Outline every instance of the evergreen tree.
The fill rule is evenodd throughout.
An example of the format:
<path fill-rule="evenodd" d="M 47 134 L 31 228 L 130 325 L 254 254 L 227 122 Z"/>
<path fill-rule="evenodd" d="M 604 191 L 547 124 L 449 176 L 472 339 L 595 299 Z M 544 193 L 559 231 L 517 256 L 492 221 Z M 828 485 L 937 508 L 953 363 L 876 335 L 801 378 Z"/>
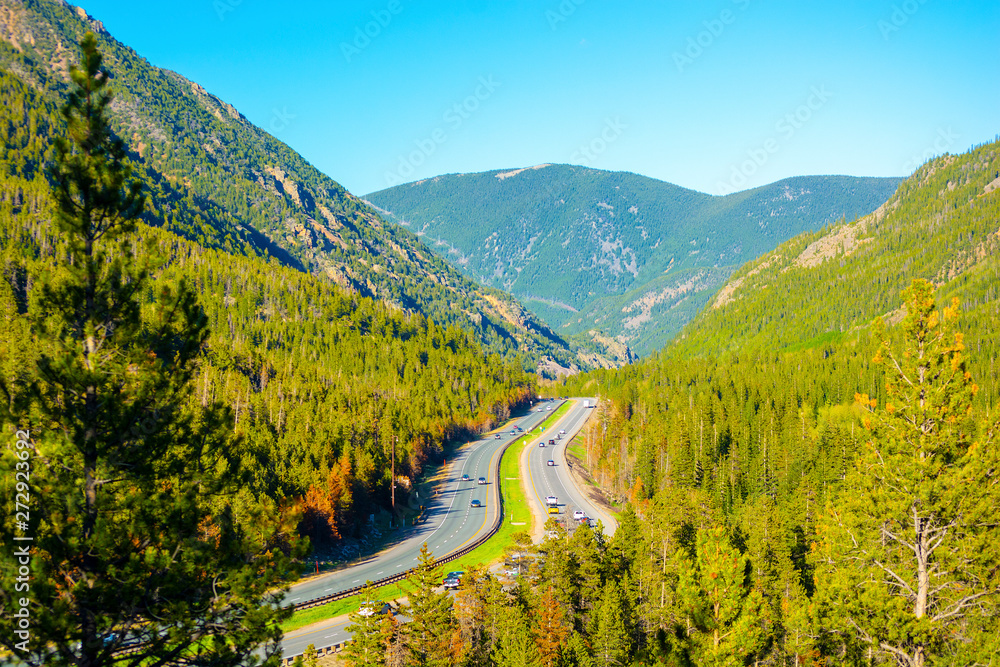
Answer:
<path fill-rule="evenodd" d="M 422 667 L 443 667 L 451 663 L 451 643 L 454 624 L 450 598 L 444 593 L 433 590 L 439 585 L 439 575 L 434 559 L 425 542 L 418 557 L 418 563 L 407 580 L 411 587 L 405 614 L 412 619 L 405 626 L 407 648 L 410 654 L 410 664 Z"/>
<path fill-rule="evenodd" d="M 977 441 L 971 405 L 977 388 L 966 368 L 963 337 L 952 328 L 958 312 L 958 301 L 938 312 L 932 284 L 916 279 L 904 295 L 907 313 L 902 328 L 905 339 L 901 350 L 889 342 L 883 324 L 876 327 L 883 344 L 875 361 L 887 367 L 885 406 L 863 394 L 857 396 L 869 434 L 866 450 L 850 472 L 835 503 L 831 504 L 821 522 L 817 574 L 826 629 L 851 638 L 849 652 L 862 657 L 871 653 L 905 667 L 915 667 L 984 650 L 996 636 L 1000 574 L 997 569 L 1000 530 L 995 519 L 1000 502 L 1000 485 L 996 480 L 999 456 L 988 435 Z"/>
<path fill-rule="evenodd" d="M 349 617 L 352 624 L 345 629 L 353 635 L 345 650 L 349 663 L 353 667 L 380 667 L 385 664 L 386 652 L 385 638 L 383 634 L 383 620 L 379 609 L 369 608 L 371 613 L 361 614 L 360 610 L 352 612 Z M 363 589 L 361 594 L 363 602 L 374 603 L 373 590 L 369 580 Z"/>
<path fill-rule="evenodd" d="M 12 618 L 15 567 L 8 549 L 2 553 L 0 641 L 28 665 L 93 667 L 119 663 L 115 654 L 126 642 L 138 651 L 129 658 L 134 664 L 238 665 L 277 662 L 278 620 L 288 614 L 275 604 L 281 597 L 267 592 L 280 584 L 290 566 L 269 536 L 265 554 L 252 554 L 226 503 L 239 464 L 226 458 L 235 449 L 228 435 L 231 425 L 228 413 L 212 402 L 192 411 L 188 406 L 200 351 L 209 333 L 193 292 L 182 284 L 151 291 L 146 270 L 132 267 L 135 220 L 143 206 L 142 183 L 132 178 L 123 144 L 110 132 L 106 115 L 111 98 L 93 33 L 81 40 L 82 65 L 71 69 L 73 87 L 63 111 L 70 139 L 56 142 L 56 166 L 51 172 L 58 209 L 57 222 L 66 243 L 66 260 L 51 273 L 29 311 L 40 357 L 29 390 L 5 418 L 31 432 L 30 531 L 32 536 L 31 641 L 16 647 Z M 5 543 L 13 543 L 9 524 L 0 528 Z M 253 652 L 266 641 L 262 656 Z"/>
<path fill-rule="evenodd" d="M 749 558 L 730 545 L 725 529 L 721 527 L 702 529 L 697 536 L 696 559 L 681 569 L 678 591 L 686 618 L 689 652 L 696 664 L 710 666 L 740 666 L 762 646 L 762 632 L 758 623 L 762 602 L 760 592 L 749 588 L 745 581 Z"/>
<path fill-rule="evenodd" d="M 538 603 L 535 639 L 538 650 L 540 667 L 555 667 L 558 663 L 562 648 L 568 634 L 568 630 L 564 617 L 564 612 L 560 605 L 553 589 L 550 584 L 545 590 Z"/>
<path fill-rule="evenodd" d="M 509 607 L 502 631 L 494 648 L 492 658 L 496 667 L 540 667 L 538 650 L 533 640 L 522 611 L 517 606 Z"/>
<path fill-rule="evenodd" d="M 594 648 L 593 652 L 594 664 L 598 667 L 611 667 L 629 664 L 633 649 L 631 638 L 631 616 L 624 591 L 617 581 L 609 580 L 605 585 L 593 617 L 591 639 Z"/>

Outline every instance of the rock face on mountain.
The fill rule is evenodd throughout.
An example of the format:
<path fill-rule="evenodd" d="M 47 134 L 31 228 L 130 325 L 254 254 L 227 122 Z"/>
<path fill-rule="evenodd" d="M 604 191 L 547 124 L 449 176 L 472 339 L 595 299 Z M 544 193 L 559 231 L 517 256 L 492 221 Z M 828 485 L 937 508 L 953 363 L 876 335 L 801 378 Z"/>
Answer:
<path fill-rule="evenodd" d="M 128 144 L 133 162 L 151 191 L 147 223 L 164 227 L 201 245 L 243 255 L 267 257 L 306 272 L 324 276 L 350 290 L 473 332 L 489 349 L 508 355 L 518 354 L 533 363 L 547 358 L 564 365 L 583 364 L 560 337 L 513 298 L 499 290 L 477 285 L 430 251 L 413 233 L 383 219 L 377 212 L 307 162 L 293 150 L 247 120 L 234 107 L 175 72 L 157 68 L 107 33 L 102 24 L 82 10 L 59 0 L 0 0 L 0 66 L 12 85 L 28 85 L 57 108 L 68 88 L 68 66 L 79 61 L 77 43 L 86 31 L 94 31 L 112 79 L 114 129 Z"/>
<path fill-rule="evenodd" d="M 735 268 L 801 232 L 870 213 L 891 196 L 901 179 L 834 176 L 799 177 L 719 198 L 635 174 L 603 171 L 568 165 L 541 165 L 531 168 L 443 176 L 368 194 L 365 199 L 427 242 L 436 251 L 477 282 L 507 290 L 543 317 L 560 334 L 576 334 L 599 328 L 643 354 L 661 347 L 698 311 Z"/>

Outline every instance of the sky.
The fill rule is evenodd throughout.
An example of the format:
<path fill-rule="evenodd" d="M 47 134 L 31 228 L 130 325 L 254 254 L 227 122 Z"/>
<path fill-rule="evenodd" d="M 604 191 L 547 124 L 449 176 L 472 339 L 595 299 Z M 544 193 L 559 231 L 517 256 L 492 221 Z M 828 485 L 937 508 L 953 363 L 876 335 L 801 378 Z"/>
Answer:
<path fill-rule="evenodd" d="M 141 3 L 116 0 L 73 0 L 154 65 L 178 72 L 234 106 L 250 120 L 292 147 L 316 167 L 358 195 L 437 175 L 562 163 L 641 174 L 718 196 L 798 175 L 906 176 L 930 157 L 994 140 L 1000 132 L 1000 1 L 907 0 L 818 2 L 811 0 L 536 0 L 363 0 L 351 1 L 179 0 Z"/>

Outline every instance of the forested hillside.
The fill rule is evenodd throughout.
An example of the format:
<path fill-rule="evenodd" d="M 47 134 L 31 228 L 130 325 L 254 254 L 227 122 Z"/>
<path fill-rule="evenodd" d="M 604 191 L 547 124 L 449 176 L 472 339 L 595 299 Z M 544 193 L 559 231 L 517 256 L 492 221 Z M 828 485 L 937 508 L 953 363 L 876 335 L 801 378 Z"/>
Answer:
<path fill-rule="evenodd" d="M 643 176 L 564 165 L 541 165 L 533 168 L 442 176 L 369 194 L 365 198 L 417 234 L 443 257 L 482 284 L 502 288 L 539 313 L 559 334 L 580 334 L 597 328 L 646 356 L 666 344 L 718 289 L 737 266 L 758 256 L 798 233 L 869 213 L 889 198 L 901 179 L 830 176 L 799 177 L 718 198 Z"/>
<path fill-rule="evenodd" d="M 993 142 L 975 148 L 962 156 L 946 155 L 926 163 L 901 185 L 896 194 L 872 214 L 846 224 L 829 225 L 816 233 L 800 235 L 741 268 L 675 342 L 670 351 L 677 356 L 800 344 L 813 340 L 836 341 L 880 315 L 887 315 L 898 307 L 898 295 L 912 278 L 926 278 L 940 287 L 942 296 L 960 295 L 968 312 L 997 299 L 997 255 L 1000 250 L 1000 196 L 1000 144 Z"/>
<path fill-rule="evenodd" d="M 60 0 L 1 1 L 0 6 L 0 69 L 4 75 L 3 96 L 8 132 L 14 139 L 7 149 L 13 160 L 40 165 L 51 150 L 51 110 L 58 106 L 67 89 L 67 64 L 77 60 L 76 44 L 87 29 L 96 32 L 116 97 L 111 118 L 113 128 L 125 141 L 147 187 L 156 194 L 144 216 L 147 223 L 165 228 L 201 245 L 245 256 L 273 257 L 286 266 L 323 276 L 349 290 L 469 331 L 490 349 L 510 357 L 520 354 L 530 366 L 547 357 L 567 367 L 579 361 L 560 338 L 515 300 L 499 290 L 478 287 L 431 252 L 413 234 L 387 221 L 280 141 L 248 122 L 236 109 L 175 72 L 157 68 L 107 33 L 99 21 Z M 24 89 L 34 90 L 36 103 L 24 108 Z"/>
<path fill-rule="evenodd" d="M 600 484 L 620 501 L 632 501 L 642 518 L 643 550 L 663 572 L 643 599 L 647 628 L 683 625 L 684 570 L 668 556 L 675 548 L 693 558 L 705 538 L 747 559 L 748 595 L 762 595 L 756 618 L 766 636 L 739 655 L 766 663 L 829 661 L 839 664 L 926 664 L 978 664 L 998 648 L 980 637 L 996 637 L 1000 586 L 995 565 L 995 522 L 967 523 L 978 512 L 994 513 L 1000 494 L 998 451 L 1000 388 L 1000 317 L 998 243 L 1000 239 L 1000 142 L 930 161 L 904 182 L 892 200 L 866 219 L 798 237 L 740 270 L 674 346 L 645 362 L 614 372 L 601 371 L 568 380 L 556 393 L 601 396 L 601 405 L 585 440 L 585 461 Z M 950 526 L 930 551 L 918 545 L 941 526 Z M 936 571 L 943 585 L 930 594 L 921 577 Z M 934 601 L 918 604 L 918 588 Z"/>
<path fill-rule="evenodd" d="M 353 533 L 368 516 L 389 504 L 388 452 L 396 438 L 402 502 L 427 461 L 437 459 L 450 439 L 491 426 L 527 397 L 534 382 L 519 360 L 487 351 L 473 333 L 455 324 L 439 324 L 422 315 L 348 290 L 323 277 L 307 274 L 269 254 L 267 238 L 237 224 L 217 227 L 227 216 L 205 220 L 206 211 L 220 211 L 139 161 L 135 173 L 144 183 L 148 201 L 133 249 L 141 265 L 150 267 L 158 286 L 144 297 L 151 304 L 159 286 L 180 279 L 194 286 L 212 330 L 207 358 L 197 377 L 199 403 L 220 402 L 233 410 L 236 432 L 244 438 L 240 454 L 250 475 L 242 488 L 241 505 L 307 509 L 322 516 L 321 526 L 303 526 L 322 539 Z M 55 204 L 46 168 L 52 163 L 52 139 L 65 133 L 65 124 L 53 101 L 9 71 L 0 71 L 0 165 L 0 309 L 3 332 L 0 359 L 8 401 L 22 390 L 22 380 L 33 372 L 40 349 L 37 330 L 28 323 L 38 319 L 39 281 L 66 256 L 66 241 L 53 227 Z"/>

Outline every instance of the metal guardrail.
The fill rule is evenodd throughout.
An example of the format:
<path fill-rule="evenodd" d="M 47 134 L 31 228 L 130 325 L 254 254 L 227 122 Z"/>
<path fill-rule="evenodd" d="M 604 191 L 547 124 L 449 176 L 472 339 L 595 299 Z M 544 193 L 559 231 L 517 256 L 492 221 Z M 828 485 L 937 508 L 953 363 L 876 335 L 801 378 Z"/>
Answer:
<path fill-rule="evenodd" d="M 502 450 L 494 471 L 496 482 L 497 498 L 499 511 L 493 525 L 484 533 L 469 544 L 439 559 L 435 559 L 435 564 L 445 564 L 463 556 L 480 546 L 499 531 L 504 515 L 503 496 L 500 481 L 500 467 L 503 456 L 512 444 L 519 439 L 514 439 L 506 444 Z M 336 593 L 293 605 L 296 611 L 317 607 L 350 597 L 364 590 L 365 586 L 358 586 Z M 412 568 L 403 572 L 371 582 L 371 586 L 381 586 L 406 579 L 413 572 Z"/>
<path fill-rule="evenodd" d="M 496 519 L 490 529 L 471 543 L 439 559 L 435 559 L 435 564 L 446 564 L 464 556 L 480 546 L 497 533 L 502 525 L 504 514 L 504 504 L 500 474 L 502 460 L 508 449 L 521 438 L 517 437 L 508 442 L 502 449 L 494 470 L 498 505 L 499 510 Z M 359 586 L 326 596 L 294 605 L 296 611 L 320 606 L 353 596 L 363 590 L 366 586 Z M 381 586 L 405 579 L 413 572 L 412 568 L 405 572 L 371 582 L 371 586 Z M 351 640 L 346 640 L 333 645 L 315 649 L 320 657 L 341 651 Z M 282 658 L 282 665 L 292 665 L 294 661 L 300 654 Z M 539 425 L 544 425 L 552 415 L 548 415 Z M 529 434 L 525 433 L 523 437 L 527 438 Z"/>

